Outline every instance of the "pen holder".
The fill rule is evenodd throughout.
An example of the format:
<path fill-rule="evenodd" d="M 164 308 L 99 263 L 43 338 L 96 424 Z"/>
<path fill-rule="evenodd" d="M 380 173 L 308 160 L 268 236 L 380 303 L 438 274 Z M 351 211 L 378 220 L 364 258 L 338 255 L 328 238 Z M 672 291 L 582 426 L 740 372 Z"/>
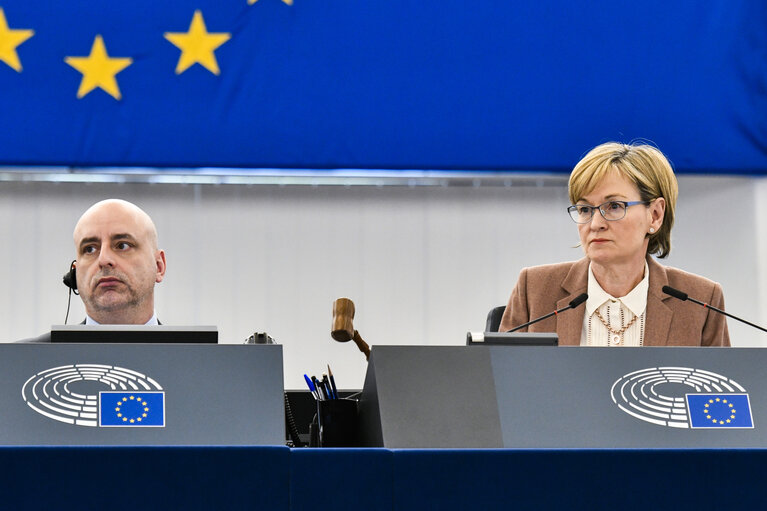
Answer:
<path fill-rule="evenodd" d="M 349 399 L 335 399 L 330 400 L 317 401 L 317 441 L 316 445 L 320 447 L 356 447 L 357 401 Z"/>

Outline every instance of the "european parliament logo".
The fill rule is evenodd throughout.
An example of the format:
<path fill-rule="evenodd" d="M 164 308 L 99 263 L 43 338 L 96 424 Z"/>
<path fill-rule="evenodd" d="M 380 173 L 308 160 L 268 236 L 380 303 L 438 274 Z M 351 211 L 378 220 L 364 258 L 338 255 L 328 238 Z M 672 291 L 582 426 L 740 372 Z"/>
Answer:
<path fill-rule="evenodd" d="M 104 427 L 164 427 L 164 392 L 99 392 L 100 404 L 99 426 Z"/>
<path fill-rule="evenodd" d="M 622 376 L 611 387 L 611 397 L 620 410 L 637 419 L 657 425 L 683 429 L 753 429 L 754 425 L 748 393 L 739 383 L 725 376 L 709 371 L 683 367 L 659 367 L 639 370 Z"/>
<path fill-rule="evenodd" d="M 748 394 L 687 394 L 686 396 L 690 419 L 692 428 L 753 428 L 753 422 L 751 414 Z"/>
<path fill-rule="evenodd" d="M 165 393 L 162 388 L 154 379 L 135 370 L 117 366 L 96 364 L 72 364 L 43 370 L 29 378 L 22 387 L 22 398 L 32 410 L 50 419 L 72 425 L 91 427 L 165 427 Z"/>

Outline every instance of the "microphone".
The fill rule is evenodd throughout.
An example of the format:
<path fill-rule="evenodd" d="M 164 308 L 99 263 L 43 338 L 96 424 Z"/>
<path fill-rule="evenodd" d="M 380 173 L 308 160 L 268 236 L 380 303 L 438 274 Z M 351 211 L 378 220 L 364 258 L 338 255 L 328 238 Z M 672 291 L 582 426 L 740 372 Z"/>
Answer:
<path fill-rule="evenodd" d="M 512 329 L 507 331 L 507 333 L 511 333 L 533 324 L 536 323 L 567 310 L 572 309 L 577 307 L 588 299 L 588 293 L 583 293 L 569 302 L 568 306 L 562 308 L 523 324 L 516 327 Z"/>
<path fill-rule="evenodd" d="M 663 286 L 662 291 L 667 294 L 682 301 L 690 301 L 721 314 L 734 319 L 765 332 L 767 332 L 767 329 L 740 318 L 708 304 L 690 297 L 685 293 L 669 286 Z"/>
<path fill-rule="evenodd" d="M 333 320 L 331 332 L 331 337 L 338 342 L 345 342 L 352 340 L 356 344 L 360 351 L 364 353 L 367 359 L 369 359 L 370 353 L 370 347 L 362 338 L 357 330 L 353 326 L 353 320 L 355 312 L 355 307 L 353 301 L 348 298 L 339 298 L 333 302 Z"/>

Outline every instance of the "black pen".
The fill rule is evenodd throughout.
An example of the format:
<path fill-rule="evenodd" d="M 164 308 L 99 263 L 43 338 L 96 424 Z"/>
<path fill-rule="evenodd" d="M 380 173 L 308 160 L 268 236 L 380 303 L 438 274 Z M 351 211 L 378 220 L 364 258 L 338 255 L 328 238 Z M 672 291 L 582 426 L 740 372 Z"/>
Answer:
<path fill-rule="evenodd" d="M 318 379 L 319 380 L 317 380 L 321 389 L 325 400 L 327 400 L 331 399 L 330 394 L 329 396 L 328 390 L 324 382 L 323 381 Z"/>
<path fill-rule="evenodd" d="M 332 371 L 330 368 L 329 364 L 327 365 L 328 369 L 328 372 L 330 380 L 330 383 L 334 396 L 335 399 L 338 399 L 338 396 L 337 389 Z"/>
<path fill-rule="evenodd" d="M 322 377 L 322 384 L 329 396 L 329 399 L 334 399 L 332 389 L 329 383 L 327 374 L 323 374 Z"/>
<path fill-rule="evenodd" d="M 324 396 L 324 392 L 322 391 L 320 379 L 319 381 L 315 376 L 311 376 L 311 379 L 314 384 L 316 389 L 317 389 L 320 399 L 321 400 L 327 399 Z"/>

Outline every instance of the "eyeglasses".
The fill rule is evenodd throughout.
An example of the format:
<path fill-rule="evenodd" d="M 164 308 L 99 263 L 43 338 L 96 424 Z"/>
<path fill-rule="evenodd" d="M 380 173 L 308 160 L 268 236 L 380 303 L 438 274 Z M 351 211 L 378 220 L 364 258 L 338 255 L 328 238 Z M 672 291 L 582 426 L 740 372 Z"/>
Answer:
<path fill-rule="evenodd" d="M 569 214 L 573 221 L 579 224 L 585 224 L 592 220 L 595 210 L 598 210 L 604 219 L 608 221 L 615 221 L 623 219 L 626 215 L 627 207 L 635 205 L 642 204 L 647 205 L 652 201 L 609 201 L 597 206 L 593 206 L 580 204 L 576 205 L 572 205 L 567 208 Z"/>

